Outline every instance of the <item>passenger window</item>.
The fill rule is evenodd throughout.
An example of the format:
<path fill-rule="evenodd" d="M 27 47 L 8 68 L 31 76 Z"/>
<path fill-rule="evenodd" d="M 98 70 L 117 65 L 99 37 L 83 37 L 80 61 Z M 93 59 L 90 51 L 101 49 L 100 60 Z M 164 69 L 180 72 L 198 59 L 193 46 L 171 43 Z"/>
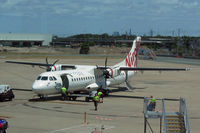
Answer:
<path fill-rule="evenodd" d="M 53 78 L 51 77 L 48 78 L 50 79 L 48 80 L 53 81 Z"/>
<path fill-rule="evenodd" d="M 41 79 L 41 76 L 40 76 L 36 79 L 39 80 Z"/>
<path fill-rule="evenodd" d="M 48 80 L 48 77 L 45 76 L 40 79 L 42 80 Z"/>
<path fill-rule="evenodd" d="M 56 80 L 58 80 L 54 77 L 53 75 L 53 79 Z"/>

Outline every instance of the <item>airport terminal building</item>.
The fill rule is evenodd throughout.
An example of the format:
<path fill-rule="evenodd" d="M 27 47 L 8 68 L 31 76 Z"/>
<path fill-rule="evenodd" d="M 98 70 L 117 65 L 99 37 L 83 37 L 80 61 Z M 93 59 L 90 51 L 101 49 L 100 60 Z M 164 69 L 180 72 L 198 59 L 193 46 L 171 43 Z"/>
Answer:
<path fill-rule="evenodd" d="M 49 46 L 52 41 L 52 35 L 48 34 L 20 34 L 12 33 L 9 33 L 5 34 L 0 34 L 0 45 L 6 46 L 4 45 L 14 46 L 18 47 L 23 46 L 27 47 L 36 45 L 37 46 Z"/>

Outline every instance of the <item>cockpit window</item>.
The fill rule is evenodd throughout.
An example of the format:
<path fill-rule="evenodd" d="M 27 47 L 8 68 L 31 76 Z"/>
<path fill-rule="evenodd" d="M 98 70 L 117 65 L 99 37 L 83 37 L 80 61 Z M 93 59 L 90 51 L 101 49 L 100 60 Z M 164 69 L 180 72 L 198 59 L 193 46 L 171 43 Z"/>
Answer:
<path fill-rule="evenodd" d="M 52 81 L 54 80 L 53 77 L 49 77 L 49 80 Z"/>
<path fill-rule="evenodd" d="M 54 77 L 53 75 L 53 79 L 56 80 L 58 80 Z"/>
<path fill-rule="evenodd" d="M 39 80 L 41 79 L 41 76 L 40 76 L 36 79 Z"/>
<path fill-rule="evenodd" d="M 48 77 L 46 76 L 44 76 L 40 79 L 43 80 L 48 80 Z"/>

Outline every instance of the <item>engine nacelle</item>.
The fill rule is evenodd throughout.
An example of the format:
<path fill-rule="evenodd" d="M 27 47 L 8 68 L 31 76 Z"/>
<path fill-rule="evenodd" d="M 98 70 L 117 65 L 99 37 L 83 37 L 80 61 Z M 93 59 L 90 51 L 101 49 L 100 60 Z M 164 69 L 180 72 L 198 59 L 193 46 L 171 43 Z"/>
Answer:
<path fill-rule="evenodd" d="M 119 68 L 113 68 L 115 69 L 110 68 L 105 70 L 109 73 L 109 77 L 112 78 L 116 77 L 116 76 L 120 75 L 120 71 Z"/>
<path fill-rule="evenodd" d="M 62 70 L 62 65 L 58 65 L 60 64 L 49 67 L 51 68 L 51 71 L 58 71 Z"/>

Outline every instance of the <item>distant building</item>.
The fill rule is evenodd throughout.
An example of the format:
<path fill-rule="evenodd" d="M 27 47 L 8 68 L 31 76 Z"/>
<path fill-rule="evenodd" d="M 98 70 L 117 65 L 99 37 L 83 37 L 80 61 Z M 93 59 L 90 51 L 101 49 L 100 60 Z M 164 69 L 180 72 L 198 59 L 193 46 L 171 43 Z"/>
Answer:
<path fill-rule="evenodd" d="M 129 31 L 129 36 L 133 35 L 132 34 L 131 28 Z"/>
<path fill-rule="evenodd" d="M 20 34 L 12 33 L 9 33 L 5 34 L 0 34 L 0 45 L 4 45 L 19 46 L 31 46 L 35 45 L 42 46 L 49 46 L 52 41 L 52 35 L 48 34 Z"/>
<path fill-rule="evenodd" d="M 113 36 L 120 36 L 119 31 L 118 33 L 117 31 L 113 33 Z"/>

